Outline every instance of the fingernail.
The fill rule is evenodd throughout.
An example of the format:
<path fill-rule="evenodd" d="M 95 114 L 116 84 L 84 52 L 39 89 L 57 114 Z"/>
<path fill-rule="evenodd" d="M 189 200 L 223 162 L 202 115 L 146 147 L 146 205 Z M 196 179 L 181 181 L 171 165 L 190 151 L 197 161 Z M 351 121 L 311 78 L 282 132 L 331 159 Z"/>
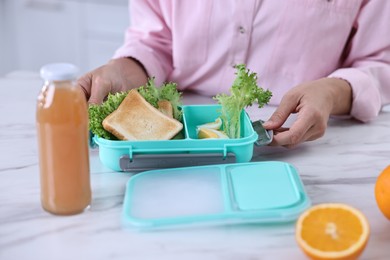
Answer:
<path fill-rule="evenodd" d="M 272 125 L 272 121 L 266 121 L 262 124 L 263 126 L 264 127 L 270 127 Z"/>

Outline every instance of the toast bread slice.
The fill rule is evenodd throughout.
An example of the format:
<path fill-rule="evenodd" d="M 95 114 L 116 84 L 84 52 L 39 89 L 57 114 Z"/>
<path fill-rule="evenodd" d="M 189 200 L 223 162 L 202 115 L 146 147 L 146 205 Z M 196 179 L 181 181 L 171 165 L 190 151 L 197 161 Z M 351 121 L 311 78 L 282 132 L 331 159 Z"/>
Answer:
<path fill-rule="evenodd" d="M 167 100 L 160 100 L 162 101 L 158 101 L 158 110 L 165 114 L 166 115 L 172 118 L 173 118 L 173 108 L 171 102 L 170 102 Z"/>
<path fill-rule="evenodd" d="M 121 140 L 168 140 L 174 137 L 177 133 L 181 131 L 183 127 L 182 123 L 177 120 L 166 115 L 150 104 L 140 95 L 136 89 L 132 89 L 116 110 L 106 117 L 103 121 L 103 127 Z"/>

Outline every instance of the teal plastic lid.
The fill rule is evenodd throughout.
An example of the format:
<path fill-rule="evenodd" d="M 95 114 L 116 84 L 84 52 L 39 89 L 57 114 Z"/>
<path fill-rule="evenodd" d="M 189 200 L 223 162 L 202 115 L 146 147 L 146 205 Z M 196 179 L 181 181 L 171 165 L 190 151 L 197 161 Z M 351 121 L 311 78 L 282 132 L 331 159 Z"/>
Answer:
<path fill-rule="evenodd" d="M 175 225 L 253 223 L 277 223 L 295 221 L 301 213 L 310 206 L 310 202 L 296 169 L 287 163 L 274 161 L 264 162 L 242 163 L 155 170 L 140 173 L 132 177 L 127 184 L 123 208 L 123 224 L 144 228 L 160 228 Z"/>

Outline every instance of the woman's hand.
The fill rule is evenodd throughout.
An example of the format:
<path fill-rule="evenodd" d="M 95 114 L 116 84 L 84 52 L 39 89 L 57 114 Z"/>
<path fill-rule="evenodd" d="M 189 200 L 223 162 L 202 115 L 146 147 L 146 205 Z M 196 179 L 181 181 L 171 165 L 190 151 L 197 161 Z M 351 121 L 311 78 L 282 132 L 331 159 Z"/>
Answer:
<path fill-rule="evenodd" d="M 264 123 L 264 129 L 274 130 L 274 137 L 271 145 L 291 148 L 305 141 L 315 140 L 324 135 L 327 125 L 328 120 L 330 115 L 346 115 L 350 112 L 352 101 L 352 90 L 348 82 L 344 80 L 336 78 L 323 78 L 318 80 L 302 84 L 295 87 L 288 91 L 282 99 L 279 106 L 267 122 Z M 292 124 L 290 128 L 281 128 L 291 113 L 297 113 L 297 120 Z"/>
<path fill-rule="evenodd" d="M 84 75 L 78 79 L 78 84 L 84 92 L 89 103 L 101 104 L 108 94 L 117 92 L 124 91 L 144 85 L 147 81 L 147 75 L 142 65 L 134 59 L 128 58 L 120 58 L 118 59 L 114 59 L 102 66 Z"/>

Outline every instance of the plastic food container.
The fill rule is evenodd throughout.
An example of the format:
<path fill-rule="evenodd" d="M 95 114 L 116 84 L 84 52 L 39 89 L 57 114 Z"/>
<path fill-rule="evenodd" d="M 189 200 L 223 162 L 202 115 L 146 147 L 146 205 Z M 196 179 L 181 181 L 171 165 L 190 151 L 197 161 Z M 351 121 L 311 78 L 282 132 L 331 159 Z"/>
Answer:
<path fill-rule="evenodd" d="M 241 114 L 241 138 L 233 139 L 198 139 L 197 136 L 196 126 L 215 121 L 220 115 L 220 105 L 190 105 L 182 107 L 183 113 L 183 139 L 148 141 L 130 141 L 108 140 L 94 136 L 92 141 L 99 146 L 99 157 L 104 166 L 116 171 L 143 171 L 148 169 L 210 164 L 223 163 L 241 163 L 250 161 L 253 154 L 253 144 L 258 141 L 259 136 L 253 128 L 251 120 L 244 110 Z"/>
<path fill-rule="evenodd" d="M 274 161 L 258 162 L 214 165 L 154 170 L 140 173 L 131 177 L 127 184 L 124 201 L 122 218 L 125 226 L 147 229 L 163 228 L 175 226 L 250 223 L 282 223 L 296 220 L 301 213 L 308 208 L 311 204 L 297 171 L 293 166 L 287 163 Z"/>

